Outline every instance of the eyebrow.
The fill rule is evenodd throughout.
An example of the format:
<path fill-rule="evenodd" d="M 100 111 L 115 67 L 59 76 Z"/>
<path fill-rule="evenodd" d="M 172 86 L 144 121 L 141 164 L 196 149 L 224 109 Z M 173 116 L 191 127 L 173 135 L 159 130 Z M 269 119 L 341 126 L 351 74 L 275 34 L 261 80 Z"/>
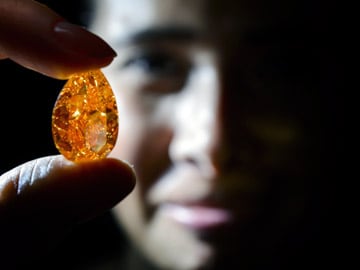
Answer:
<path fill-rule="evenodd" d="M 200 32 L 195 29 L 187 27 L 177 26 L 168 26 L 164 27 L 157 27 L 149 28 L 136 32 L 129 36 L 125 43 L 145 43 L 149 42 L 168 41 L 192 41 L 200 38 L 201 36 Z"/>

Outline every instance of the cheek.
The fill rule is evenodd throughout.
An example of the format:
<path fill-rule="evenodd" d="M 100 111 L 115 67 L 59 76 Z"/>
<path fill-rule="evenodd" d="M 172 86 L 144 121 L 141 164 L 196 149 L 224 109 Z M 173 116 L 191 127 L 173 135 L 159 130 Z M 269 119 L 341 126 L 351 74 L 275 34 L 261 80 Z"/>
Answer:
<path fill-rule="evenodd" d="M 119 131 L 117 141 L 115 147 L 112 152 L 111 156 L 122 159 L 134 164 L 136 157 L 136 153 L 140 151 L 139 147 L 144 139 L 144 136 L 147 130 L 148 115 L 144 113 L 141 103 L 134 93 L 138 88 L 126 80 L 126 76 L 122 76 L 116 69 L 108 69 L 106 74 L 115 94 L 118 110 Z"/>
<path fill-rule="evenodd" d="M 133 165 L 136 171 L 138 178 L 138 186 L 141 187 L 141 194 L 145 193 L 149 186 L 151 186 L 169 165 L 168 149 L 172 136 L 172 130 L 167 118 L 159 118 L 159 109 L 161 106 L 161 101 L 155 102 L 149 107 L 149 102 L 142 97 L 132 91 L 126 91 L 124 87 L 121 91 L 116 92 L 119 115 L 119 130 L 118 139 L 114 149 L 110 156 L 125 160 Z M 160 115 L 165 115 L 162 111 Z"/>
<path fill-rule="evenodd" d="M 133 163 L 135 159 L 135 153 L 139 151 L 138 147 L 143 139 L 146 128 L 146 119 L 140 116 L 138 109 L 138 105 L 128 98 L 122 94 L 117 93 L 116 96 L 119 115 L 119 131 L 117 141 L 115 147 L 110 155 L 117 158 L 123 159 L 131 163 Z"/>
<path fill-rule="evenodd" d="M 126 93 L 117 93 L 116 96 L 119 115 L 119 132 L 115 150 L 120 156 L 120 158 L 128 159 L 130 161 L 135 162 L 135 158 L 134 155 L 139 152 L 142 154 L 147 153 L 157 154 L 162 151 L 167 140 L 166 139 L 170 129 L 166 119 L 160 121 L 158 120 L 156 108 L 159 105 L 155 104 L 150 109 L 141 97 L 129 95 Z"/>

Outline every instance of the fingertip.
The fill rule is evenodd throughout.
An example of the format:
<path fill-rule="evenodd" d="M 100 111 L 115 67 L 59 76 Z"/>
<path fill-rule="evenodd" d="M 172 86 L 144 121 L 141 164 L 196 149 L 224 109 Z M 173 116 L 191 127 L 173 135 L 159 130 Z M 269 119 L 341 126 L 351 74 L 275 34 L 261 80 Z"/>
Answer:
<path fill-rule="evenodd" d="M 136 180 L 136 174 L 134 169 L 131 165 L 124 161 L 118 159 L 112 158 L 105 158 L 105 159 L 83 163 L 79 163 L 79 166 L 84 166 L 84 171 L 88 165 L 90 171 L 96 176 L 98 172 L 100 181 L 106 181 L 110 183 L 115 186 L 119 187 L 123 191 L 125 196 L 132 191 L 135 186 Z"/>
<path fill-rule="evenodd" d="M 105 41 L 99 36 L 86 29 L 85 27 L 70 23 L 64 20 L 59 20 L 53 27 L 53 35 L 54 42 L 58 47 L 58 55 L 54 55 L 55 61 L 49 62 L 49 67 L 42 72 L 49 76 L 60 79 L 66 79 L 75 73 L 104 67 L 109 65 L 117 55 L 116 51 Z"/>
<path fill-rule="evenodd" d="M 76 63 L 70 63 L 75 60 L 70 60 L 70 62 L 66 62 L 66 60 L 62 59 L 61 62 L 59 61 L 54 64 L 50 63 L 46 65 L 40 65 L 36 67 L 32 66 L 27 66 L 27 68 L 31 69 L 44 75 L 50 77 L 61 80 L 67 80 L 73 75 L 77 73 L 84 72 L 105 67 L 111 64 L 114 58 L 111 57 L 104 58 L 90 59 L 79 59 L 80 61 Z"/>
<path fill-rule="evenodd" d="M 60 21 L 56 23 L 53 29 L 55 35 L 56 41 L 62 45 L 64 49 L 74 54 L 84 55 L 88 57 L 101 58 L 113 58 L 117 55 L 115 51 L 102 39 L 98 36 L 78 25 L 70 23 L 64 20 L 60 20 Z"/>

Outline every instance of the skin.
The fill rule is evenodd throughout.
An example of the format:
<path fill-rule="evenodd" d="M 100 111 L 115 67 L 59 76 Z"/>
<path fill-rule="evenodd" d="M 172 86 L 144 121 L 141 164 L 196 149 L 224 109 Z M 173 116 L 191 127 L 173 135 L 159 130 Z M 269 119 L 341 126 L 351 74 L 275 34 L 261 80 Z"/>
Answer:
<path fill-rule="evenodd" d="M 325 199 L 330 197 L 330 184 L 320 192 L 309 189 L 309 185 L 315 189 L 324 183 L 319 176 L 327 162 L 323 155 L 327 145 L 328 128 L 324 116 L 329 116 L 328 112 L 319 112 L 323 81 L 330 78 L 332 48 L 322 39 L 328 31 L 326 19 L 315 4 L 313 9 L 308 9 L 303 1 L 275 1 L 270 3 L 261 1 L 191 1 L 169 0 L 165 4 L 162 0 L 138 1 L 120 0 L 95 1 L 96 7 L 91 29 L 105 39 L 117 51 L 118 56 L 105 72 L 116 94 L 119 108 L 120 126 L 118 143 L 111 155 L 129 161 L 137 171 L 138 183 L 133 193 L 115 208 L 114 213 L 135 244 L 151 262 L 163 269 L 187 269 L 220 268 L 227 265 L 256 266 L 279 262 L 296 255 L 300 256 L 306 247 L 304 233 L 312 240 L 312 231 L 304 228 L 316 229 L 318 225 L 312 218 L 312 210 L 318 209 L 314 197 Z"/>

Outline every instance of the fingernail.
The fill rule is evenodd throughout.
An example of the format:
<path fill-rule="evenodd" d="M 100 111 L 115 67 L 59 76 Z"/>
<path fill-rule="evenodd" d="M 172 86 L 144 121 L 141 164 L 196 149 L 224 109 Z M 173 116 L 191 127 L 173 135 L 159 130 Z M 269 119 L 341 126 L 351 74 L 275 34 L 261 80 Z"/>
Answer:
<path fill-rule="evenodd" d="M 84 57 L 101 58 L 113 58 L 116 56 L 116 52 L 102 39 L 98 36 L 90 32 L 83 27 L 64 21 L 60 21 L 55 25 L 54 30 L 56 41 L 62 46 L 64 50 L 70 53 L 80 55 Z"/>

